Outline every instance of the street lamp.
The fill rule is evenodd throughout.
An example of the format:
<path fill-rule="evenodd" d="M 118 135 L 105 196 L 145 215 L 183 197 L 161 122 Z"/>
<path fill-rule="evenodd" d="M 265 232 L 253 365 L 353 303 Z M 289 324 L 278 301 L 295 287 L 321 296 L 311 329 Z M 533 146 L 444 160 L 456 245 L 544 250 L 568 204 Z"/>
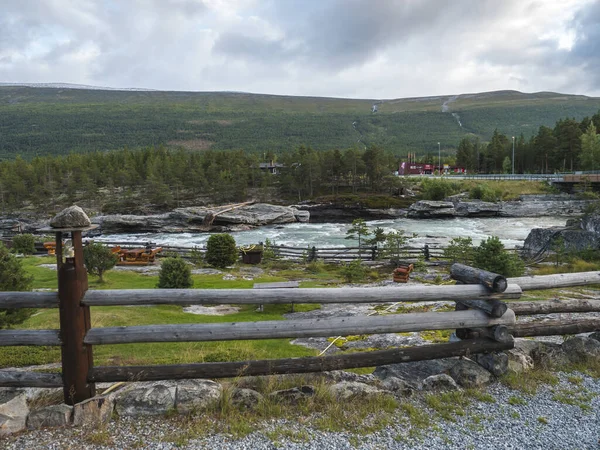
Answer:
<path fill-rule="evenodd" d="M 515 138 L 516 137 L 512 136 L 512 175 L 516 174 L 515 173 Z"/>
<path fill-rule="evenodd" d="M 438 142 L 438 167 L 440 177 L 442 173 L 441 164 L 441 151 L 440 142 Z"/>

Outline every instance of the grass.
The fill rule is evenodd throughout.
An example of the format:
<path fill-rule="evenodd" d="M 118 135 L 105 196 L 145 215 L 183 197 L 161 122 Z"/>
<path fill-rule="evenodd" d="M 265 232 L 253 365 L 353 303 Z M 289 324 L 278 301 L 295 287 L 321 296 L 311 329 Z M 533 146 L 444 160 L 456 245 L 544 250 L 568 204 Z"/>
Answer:
<path fill-rule="evenodd" d="M 549 385 L 553 386 L 558 384 L 559 380 L 556 374 L 537 368 L 530 371 L 522 373 L 518 373 L 510 372 L 500 378 L 500 381 L 512 389 L 517 390 L 532 395 L 536 393 L 538 388 L 542 385 Z"/>
<path fill-rule="evenodd" d="M 577 389 L 561 389 L 554 391 L 552 399 L 561 403 L 574 406 L 578 406 L 582 411 L 587 411 L 591 410 L 590 402 L 599 395 L 579 386 Z"/>

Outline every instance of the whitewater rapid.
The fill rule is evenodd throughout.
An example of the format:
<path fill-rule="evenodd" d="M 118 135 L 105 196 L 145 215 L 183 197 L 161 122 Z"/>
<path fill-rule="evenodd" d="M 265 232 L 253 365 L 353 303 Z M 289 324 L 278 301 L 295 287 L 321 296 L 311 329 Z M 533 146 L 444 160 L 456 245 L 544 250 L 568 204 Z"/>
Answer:
<path fill-rule="evenodd" d="M 465 218 L 420 220 L 403 218 L 384 220 L 368 221 L 367 225 L 372 230 L 379 226 L 387 232 L 394 230 L 402 230 L 409 236 L 418 235 L 409 239 L 410 246 L 421 246 L 427 244 L 433 247 L 443 246 L 456 237 L 470 237 L 475 245 L 491 236 L 498 236 L 507 248 L 520 247 L 532 228 L 545 228 L 553 226 L 564 226 L 566 221 L 565 217 L 537 217 L 535 218 Z M 238 245 L 256 244 L 267 239 L 279 245 L 302 247 L 315 246 L 321 248 L 351 246 L 356 246 L 356 241 L 344 239 L 351 224 L 345 223 L 294 223 L 292 224 L 267 226 L 245 231 L 231 232 Z M 209 233 L 142 233 L 138 234 L 123 234 L 103 235 L 94 240 L 114 242 L 151 242 L 163 246 L 192 247 L 196 246 L 203 247 L 210 235 Z"/>

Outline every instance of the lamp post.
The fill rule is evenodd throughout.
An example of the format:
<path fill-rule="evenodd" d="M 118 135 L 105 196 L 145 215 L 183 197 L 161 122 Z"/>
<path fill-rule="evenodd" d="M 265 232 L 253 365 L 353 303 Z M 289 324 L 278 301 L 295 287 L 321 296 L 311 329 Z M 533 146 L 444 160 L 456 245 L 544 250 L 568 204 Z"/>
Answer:
<path fill-rule="evenodd" d="M 442 173 L 441 162 L 441 151 L 440 142 L 438 142 L 438 167 L 440 177 Z"/>
<path fill-rule="evenodd" d="M 515 138 L 513 135 L 513 176 L 515 173 Z"/>

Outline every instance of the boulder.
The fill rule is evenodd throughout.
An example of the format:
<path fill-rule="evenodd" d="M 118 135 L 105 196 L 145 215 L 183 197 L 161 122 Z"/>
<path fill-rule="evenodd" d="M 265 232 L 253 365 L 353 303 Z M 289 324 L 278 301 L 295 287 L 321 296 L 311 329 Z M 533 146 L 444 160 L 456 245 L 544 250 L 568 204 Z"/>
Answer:
<path fill-rule="evenodd" d="M 386 379 L 390 377 L 395 377 L 417 383 L 421 382 L 426 378 L 432 375 L 437 375 L 443 373 L 448 373 L 453 366 L 457 363 L 458 358 L 446 358 L 437 360 L 417 361 L 387 365 L 377 367 L 372 374 L 381 379 Z"/>
<path fill-rule="evenodd" d="M 54 228 L 78 228 L 90 226 L 91 223 L 89 218 L 82 208 L 74 205 L 65 209 L 56 215 L 50 222 L 50 226 Z"/>
<path fill-rule="evenodd" d="M 115 405 L 116 392 L 105 395 L 98 395 L 75 405 L 73 409 L 73 424 L 76 426 L 85 426 L 89 425 L 94 427 L 98 427 L 107 423 L 111 420 Z"/>
<path fill-rule="evenodd" d="M 587 214 L 581 218 L 580 226 L 583 230 L 591 232 L 596 234 L 600 234 L 600 214 L 594 213 L 592 214 Z"/>
<path fill-rule="evenodd" d="M 407 396 L 405 397 L 411 396 L 414 392 L 414 386 L 408 382 L 402 379 L 395 377 L 389 377 L 379 382 L 379 387 L 384 390 L 391 392 L 398 395 Z"/>
<path fill-rule="evenodd" d="M 30 411 L 28 407 L 26 394 L 22 390 L 8 389 L 0 390 L 0 436 L 3 435 L 17 432 L 26 428 L 27 417 Z"/>
<path fill-rule="evenodd" d="M 296 221 L 303 223 L 305 223 L 309 222 L 310 218 L 310 212 L 305 210 L 299 210 L 295 208 L 292 208 Z"/>
<path fill-rule="evenodd" d="M 583 336 L 576 336 L 565 339 L 562 345 L 563 351 L 572 362 L 581 362 L 586 360 L 589 358 L 600 358 L 600 341 Z"/>
<path fill-rule="evenodd" d="M 481 366 L 485 369 L 490 372 L 495 376 L 500 377 L 508 372 L 508 363 L 509 359 L 507 354 L 503 352 L 491 352 L 493 353 L 480 354 L 476 354 L 473 359 Z"/>
<path fill-rule="evenodd" d="M 527 257 L 533 257 L 539 254 L 552 249 L 553 242 L 562 237 L 565 248 L 568 252 L 576 252 L 591 249 L 596 249 L 600 247 L 600 235 L 592 232 L 579 229 L 568 229 L 561 227 L 553 227 L 544 229 L 538 228 L 531 230 L 523 245 L 522 254 Z"/>
<path fill-rule="evenodd" d="M 251 389 L 240 388 L 236 388 L 232 391 L 231 398 L 231 404 L 247 409 L 252 409 L 256 407 L 263 399 L 263 395 L 256 391 Z"/>
<path fill-rule="evenodd" d="M 368 384 L 357 382 L 345 381 L 329 386 L 330 393 L 336 398 L 340 400 L 346 400 L 351 398 L 372 396 L 384 394 L 384 391 Z"/>
<path fill-rule="evenodd" d="M 407 215 L 408 218 L 414 218 L 418 219 L 425 218 L 454 218 L 456 213 L 453 202 L 420 200 L 411 205 L 408 210 Z"/>
<path fill-rule="evenodd" d="M 521 338 L 516 338 L 514 341 L 514 350 L 515 350 L 529 357 L 532 357 L 532 353 L 540 347 L 540 342 L 531 339 Z"/>
<path fill-rule="evenodd" d="M 460 388 L 452 377 L 446 374 L 439 374 L 430 376 L 424 379 L 420 385 L 420 389 L 424 391 L 438 391 L 459 390 Z"/>
<path fill-rule="evenodd" d="M 301 386 L 283 390 L 274 391 L 269 395 L 274 398 L 292 403 L 296 403 L 300 400 L 313 396 L 315 394 L 315 390 L 313 386 L 307 385 Z"/>
<path fill-rule="evenodd" d="M 600 342 L 600 332 L 595 332 L 591 334 L 588 337 L 592 339 L 596 340 Z"/>
<path fill-rule="evenodd" d="M 461 217 L 495 217 L 499 215 L 501 210 L 501 205 L 498 203 L 479 201 L 470 201 L 468 202 L 458 202 L 455 206 L 455 215 Z"/>
<path fill-rule="evenodd" d="M 544 368 L 551 368 L 563 366 L 569 364 L 570 360 L 560 344 L 558 344 L 547 342 L 538 342 L 538 346 L 531 351 L 531 357 L 535 365 Z"/>
<path fill-rule="evenodd" d="M 188 414 L 206 409 L 220 400 L 222 393 L 222 385 L 211 380 L 185 380 L 178 382 L 177 387 L 175 405 L 179 413 Z"/>
<path fill-rule="evenodd" d="M 511 349 L 505 352 L 508 358 L 508 372 L 519 373 L 526 372 L 534 368 L 534 363 L 532 357 L 517 349 Z"/>
<path fill-rule="evenodd" d="M 44 407 L 30 412 L 30 413 L 27 419 L 27 427 L 30 429 L 36 429 L 48 427 L 62 427 L 70 425 L 73 412 L 73 407 L 65 404 L 61 404 L 59 405 L 53 405 Z"/>
<path fill-rule="evenodd" d="M 456 382 L 459 386 L 466 388 L 477 388 L 485 386 L 489 384 L 493 381 L 493 375 L 478 364 L 469 359 L 461 359 L 455 363 L 451 369 L 449 374 Z"/>
<path fill-rule="evenodd" d="M 175 383 L 162 381 L 153 383 L 135 383 L 130 387 L 118 392 L 116 399 L 116 410 L 120 416 L 164 415 L 175 408 L 175 403 L 177 387 Z"/>

